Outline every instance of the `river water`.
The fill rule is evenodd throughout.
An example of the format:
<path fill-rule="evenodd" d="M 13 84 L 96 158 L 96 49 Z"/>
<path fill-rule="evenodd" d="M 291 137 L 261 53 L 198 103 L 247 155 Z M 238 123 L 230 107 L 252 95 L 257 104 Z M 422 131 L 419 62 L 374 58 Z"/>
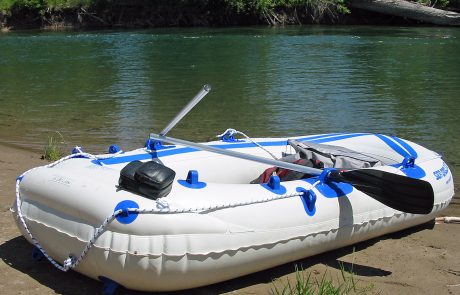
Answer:
<path fill-rule="evenodd" d="M 231 127 L 245 132 L 251 136 L 279 136 L 343 132 L 373 132 L 399 136 L 422 144 L 444 155 L 456 178 L 460 181 L 460 28 L 357 27 L 306 26 L 302 27 L 270 28 L 262 27 L 208 29 L 167 29 L 132 31 L 58 32 L 20 32 L 0 34 L 0 142 L 41 151 L 50 135 L 58 138 L 70 153 L 70 146 L 79 145 L 91 152 L 103 152 L 109 144 L 116 143 L 126 150 L 142 146 L 151 131 L 159 132 L 205 83 L 212 84 L 213 90 L 169 135 L 196 141 L 205 141 Z"/>

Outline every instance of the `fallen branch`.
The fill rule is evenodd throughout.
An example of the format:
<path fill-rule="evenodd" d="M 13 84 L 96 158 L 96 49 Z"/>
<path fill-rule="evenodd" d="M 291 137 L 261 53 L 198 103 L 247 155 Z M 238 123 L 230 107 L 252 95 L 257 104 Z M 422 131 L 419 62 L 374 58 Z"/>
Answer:
<path fill-rule="evenodd" d="M 351 7 L 391 15 L 409 18 L 427 23 L 439 25 L 460 26 L 460 13 L 438 9 L 427 6 L 417 3 L 401 0 L 348 0 L 347 4 Z"/>
<path fill-rule="evenodd" d="M 438 217 L 434 219 L 437 224 L 444 223 L 453 223 L 460 224 L 460 217 Z"/>
<path fill-rule="evenodd" d="M 82 15 L 87 16 L 94 19 L 94 20 L 98 21 L 103 24 L 107 25 L 107 22 L 101 18 L 97 16 L 92 13 L 87 12 L 84 8 L 80 8 L 80 12 L 78 14 L 78 18 L 80 21 L 81 23 L 82 17 L 81 19 Z"/>

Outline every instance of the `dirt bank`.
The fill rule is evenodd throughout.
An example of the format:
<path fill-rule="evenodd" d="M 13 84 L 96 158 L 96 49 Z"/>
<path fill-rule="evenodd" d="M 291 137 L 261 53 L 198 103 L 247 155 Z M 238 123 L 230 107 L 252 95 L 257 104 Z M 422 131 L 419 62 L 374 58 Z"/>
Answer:
<path fill-rule="evenodd" d="M 295 265 L 305 273 L 320 279 L 327 270 L 327 276 L 335 277 L 340 276 L 339 262 L 343 262 L 346 269 L 350 268 L 353 262 L 353 270 L 360 286 L 375 285 L 370 294 L 460 294 L 460 259 L 458 242 L 460 238 L 460 224 L 439 224 L 429 223 L 419 227 L 360 243 L 356 245 L 292 263 L 240 278 L 187 292 L 184 294 L 268 294 L 273 287 L 273 279 L 277 286 L 284 285 L 288 280 L 295 281 Z M 10 147 L 0 145 L 0 224 L 2 230 L 0 234 L 0 289 L 2 294 L 100 294 L 102 289 L 101 283 L 85 277 L 75 272 L 63 273 L 45 261 L 35 262 L 31 259 L 32 246 L 20 235 L 9 210 L 14 198 L 15 180 L 18 175 L 32 167 L 46 164 L 38 154 Z M 442 215 L 460 216 L 460 207 L 457 199 Z M 125 290 L 121 290 L 116 294 L 141 294 L 143 293 Z"/>

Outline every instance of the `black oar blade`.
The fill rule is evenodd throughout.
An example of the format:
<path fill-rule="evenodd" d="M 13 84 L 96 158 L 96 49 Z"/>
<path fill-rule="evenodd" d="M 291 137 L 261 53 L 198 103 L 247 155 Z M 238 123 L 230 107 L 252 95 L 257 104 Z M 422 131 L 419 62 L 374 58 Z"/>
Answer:
<path fill-rule="evenodd" d="M 361 169 L 342 172 L 331 173 L 330 180 L 337 180 L 347 182 L 351 184 L 357 189 L 386 205 L 394 209 L 404 212 L 416 214 L 428 214 L 432 211 L 434 202 L 434 194 L 432 186 L 429 182 L 374 169 Z"/>

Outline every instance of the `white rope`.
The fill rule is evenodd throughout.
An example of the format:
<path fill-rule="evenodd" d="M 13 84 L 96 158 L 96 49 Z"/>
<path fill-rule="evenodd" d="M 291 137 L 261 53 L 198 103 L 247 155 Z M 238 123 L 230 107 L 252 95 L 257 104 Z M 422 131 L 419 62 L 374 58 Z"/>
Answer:
<path fill-rule="evenodd" d="M 100 226 L 96 228 L 93 237 L 87 243 L 80 255 L 76 258 L 70 254 L 64 261 L 62 265 L 53 259 L 43 248 L 38 241 L 32 234 L 25 221 L 21 208 L 22 203 L 19 190 L 19 185 L 25 175 L 36 169 L 43 167 L 48 168 L 52 167 L 69 159 L 77 157 L 85 157 L 98 160 L 102 158 L 101 157 L 82 152 L 81 148 L 77 147 L 79 152 L 65 157 L 57 161 L 47 165 L 30 169 L 17 178 L 16 185 L 16 200 L 17 214 L 24 229 L 35 247 L 59 270 L 66 272 L 70 269 L 74 268 L 82 261 L 89 251 L 94 245 L 97 239 L 103 234 L 107 227 L 117 216 L 123 212 L 143 214 L 171 214 L 194 213 L 202 214 L 206 212 L 231 208 L 236 207 L 268 202 L 277 200 L 303 196 L 305 192 L 298 192 L 282 195 L 269 196 L 254 200 L 245 201 L 223 204 L 218 204 L 209 206 L 172 209 L 166 199 L 162 198 L 155 200 L 156 208 L 146 209 L 133 208 L 121 209 L 114 212 L 104 220 Z M 318 180 L 311 186 L 310 190 L 312 190 L 321 182 Z"/>
<path fill-rule="evenodd" d="M 240 131 L 230 128 L 229 127 L 226 131 L 221 134 L 216 136 L 217 137 L 221 138 L 222 137 L 225 135 L 232 136 L 235 134 L 239 134 L 243 136 L 251 142 L 266 152 L 273 158 L 276 160 L 278 160 L 278 158 L 272 153 L 266 149 L 258 143 L 253 140 L 248 136 L 244 133 Z"/>
<path fill-rule="evenodd" d="M 82 148 L 78 146 L 76 146 L 75 145 L 74 150 L 76 150 L 78 155 L 81 156 L 95 160 L 102 166 L 104 166 L 104 163 L 99 160 L 102 160 L 109 159 L 114 157 L 124 152 L 121 150 L 118 151 L 118 152 L 105 155 L 99 155 L 97 156 L 84 152 Z M 50 167 L 54 166 L 58 164 L 57 162 L 61 163 L 58 161 L 54 163 L 51 163 L 54 165 L 50 166 Z M 67 156 L 73 158 L 70 156 L 76 155 L 74 154 Z"/>
<path fill-rule="evenodd" d="M 101 226 L 97 228 L 92 238 L 86 245 L 84 249 L 77 259 L 71 256 L 64 261 L 65 271 L 78 265 L 82 261 L 94 244 L 97 239 L 105 230 L 108 225 L 120 214 L 124 211 L 131 213 L 146 214 L 171 214 L 194 213 L 200 213 L 217 210 L 260 203 L 286 198 L 301 196 L 305 193 L 298 192 L 284 195 L 267 197 L 262 199 L 251 201 L 216 205 L 212 206 L 193 208 L 181 208 L 172 210 L 166 200 L 162 199 L 156 200 L 157 208 L 145 209 L 133 208 L 121 209 L 116 211 L 111 215 L 105 219 Z M 62 270 L 60 266 L 58 267 L 49 256 L 45 255 L 56 267 Z"/>

